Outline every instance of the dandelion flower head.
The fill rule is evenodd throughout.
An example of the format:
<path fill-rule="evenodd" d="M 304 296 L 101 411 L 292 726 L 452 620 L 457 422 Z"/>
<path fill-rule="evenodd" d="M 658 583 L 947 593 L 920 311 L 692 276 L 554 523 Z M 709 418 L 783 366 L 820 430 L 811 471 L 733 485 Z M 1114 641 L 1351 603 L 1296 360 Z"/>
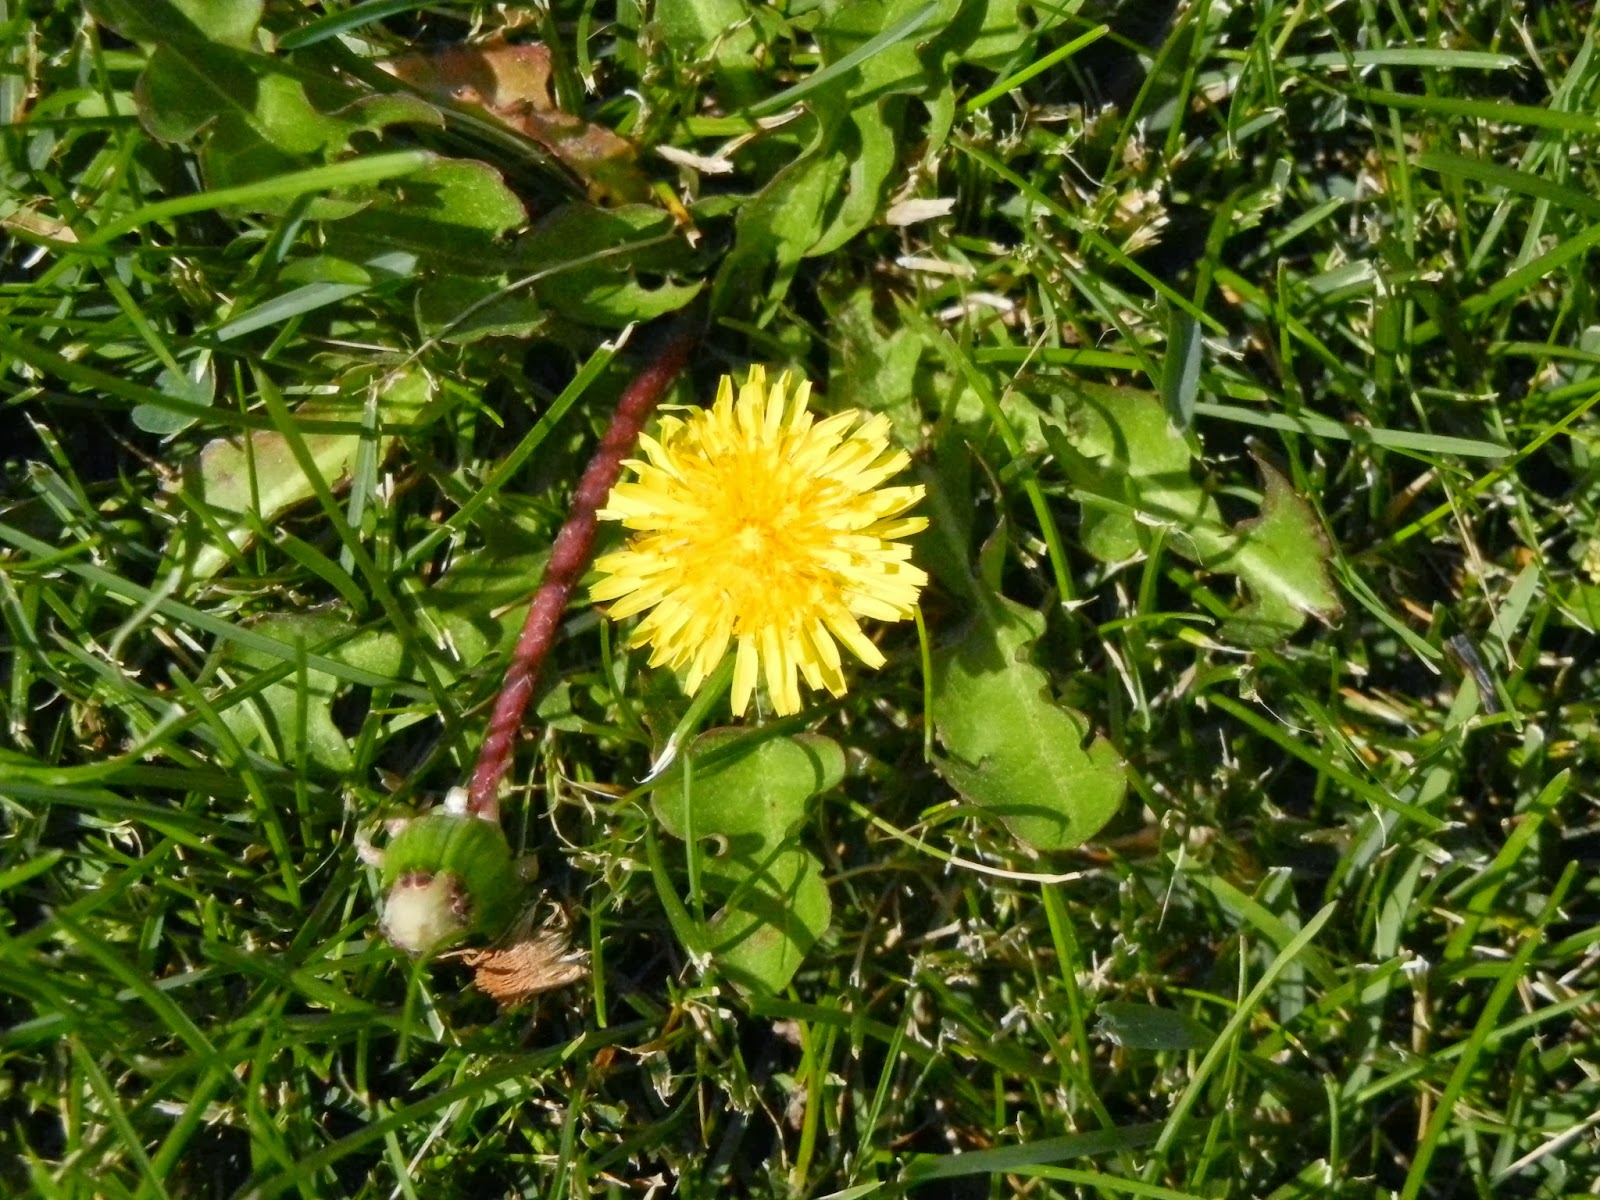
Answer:
<path fill-rule="evenodd" d="M 642 458 L 625 462 L 633 477 L 617 484 L 599 515 L 632 531 L 625 547 L 596 561 L 602 578 L 591 592 L 615 620 L 644 612 L 631 643 L 652 646 L 650 665 L 682 670 L 692 695 L 733 646 L 735 655 L 731 700 L 734 715 L 742 715 L 761 676 L 777 714 L 792 714 L 801 709 L 799 677 L 812 689 L 845 694 L 840 644 L 869 667 L 881 667 L 885 657 L 861 629 L 858 617 L 890 621 L 910 619 L 927 574 L 910 563 L 911 546 L 899 540 L 926 528 L 926 518 L 903 515 L 924 496 L 923 486 L 881 486 L 909 464 L 908 454 L 890 443 L 888 418 L 849 410 L 821 418 L 807 409 L 811 384 L 785 373 L 769 385 L 762 367 L 753 367 L 740 389 L 725 375 L 712 406 L 662 418 L 658 437 L 641 437 Z"/>

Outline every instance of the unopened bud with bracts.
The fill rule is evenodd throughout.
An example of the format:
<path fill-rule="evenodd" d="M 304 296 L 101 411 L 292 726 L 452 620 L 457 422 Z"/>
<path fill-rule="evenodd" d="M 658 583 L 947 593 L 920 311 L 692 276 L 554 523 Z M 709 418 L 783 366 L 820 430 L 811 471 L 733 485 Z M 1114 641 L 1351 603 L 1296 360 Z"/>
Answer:
<path fill-rule="evenodd" d="M 507 840 L 498 823 L 456 811 L 447 805 L 407 822 L 394 836 L 383 852 L 382 877 L 385 899 L 381 928 L 393 946 L 414 955 L 429 954 L 468 936 L 496 938 L 517 913 L 521 884 Z"/>

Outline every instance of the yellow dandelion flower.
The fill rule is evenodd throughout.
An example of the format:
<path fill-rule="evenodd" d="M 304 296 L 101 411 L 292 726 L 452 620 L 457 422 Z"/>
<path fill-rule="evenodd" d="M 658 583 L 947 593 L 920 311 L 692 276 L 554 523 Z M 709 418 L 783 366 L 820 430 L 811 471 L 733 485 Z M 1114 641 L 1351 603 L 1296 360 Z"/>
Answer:
<path fill-rule="evenodd" d="M 764 370 L 756 366 L 736 395 L 732 379 L 724 375 L 712 407 L 661 419 L 659 438 L 641 437 L 642 459 L 625 462 L 634 477 L 617 484 L 599 515 L 633 531 L 624 549 L 601 557 L 594 565 L 604 577 L 591 592 L 615 620 L 645 612 L 631 643 L 653 646 L 650 664 L 686 671 L 685 688 L 693 694 L 734 645 L 732 710 L 742 716 L 761 675 L 777 713 L 792 714 L 801 708 L 797 673 L 810 688 L 841 696 L 846 690 L 838 642 L 874 669 L 886 660 L 858 623 L 859 616 L 890 621 L 910 619 L 927 575 L 909 562 L 911 547 L 898 540 L 926 528 L 927 519 L 902 515 L 924 496 L 923 486 L 879 486 L 908 466 L 909 456 L 889 443 L 889 419 L 850 410 L 820 419 L 807 410 L 811 384 L 782 375 L 769 388 Z"/>

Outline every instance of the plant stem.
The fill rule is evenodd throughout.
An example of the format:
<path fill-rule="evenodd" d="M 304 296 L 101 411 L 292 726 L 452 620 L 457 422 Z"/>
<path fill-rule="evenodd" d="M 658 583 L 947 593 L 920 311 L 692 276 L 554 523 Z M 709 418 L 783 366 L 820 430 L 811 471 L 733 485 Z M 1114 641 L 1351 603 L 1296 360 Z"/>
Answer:
<path fill-rule="evenodd" d="M 596 532 L 597 512 L 617 480 L 624 457 L 632 450 L 646 422 L 683 367 L 697 338 L 699 321 L 685 317 L 673 327 L 653 359 L 636 376 L 622 395 L 608 428 L 578 484 L 567 519 L 559 531 L 502 683 L 469 785 L 467 812 L 486 820 L 498 820 L 499 785 L 509 769 L 525 709 L 537 685 L 543 662 L 554 641 L 560 618 L 589 561 Z"/>

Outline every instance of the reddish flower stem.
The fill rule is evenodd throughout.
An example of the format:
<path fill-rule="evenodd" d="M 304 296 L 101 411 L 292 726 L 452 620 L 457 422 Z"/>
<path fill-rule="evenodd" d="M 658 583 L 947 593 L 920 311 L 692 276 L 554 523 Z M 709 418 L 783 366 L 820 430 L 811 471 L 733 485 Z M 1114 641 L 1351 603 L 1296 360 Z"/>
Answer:
<path fill-rule="evenodd" d="M 467 813 L 489 820 L 498 820 L 499 787 L 510 766 L 526 708 L 536 688 L 543 662 L 554 641 L 565 608 L 590 559 L 597 527 L 596 515 L 619 477 L 623 459 L 631 452 L 654 409 L 683 368 L 697 339 L 697 321 L 680 321 L 650 363 L 637 374 L 623 394 L 603 438 L 579 481 L 567 519 L 557 536 L 494 705 L 468 791 Z"/>

